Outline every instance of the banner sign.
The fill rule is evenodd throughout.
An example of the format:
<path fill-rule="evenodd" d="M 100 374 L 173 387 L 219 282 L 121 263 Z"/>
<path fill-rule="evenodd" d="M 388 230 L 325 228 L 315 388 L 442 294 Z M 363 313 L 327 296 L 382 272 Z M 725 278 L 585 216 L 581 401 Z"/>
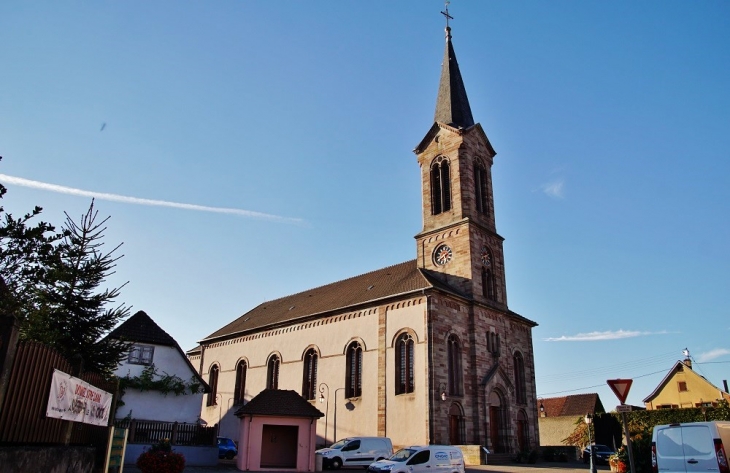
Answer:
<path fill-rule="evenodd" d="M 63 372 L 54 369 L 46 413 L 47 417 L 57 418 L 70 421 L 102 426 L 107 426 L 112 402 L 112 395 L 87 383 L 80 379 L 71 376 Z"/>

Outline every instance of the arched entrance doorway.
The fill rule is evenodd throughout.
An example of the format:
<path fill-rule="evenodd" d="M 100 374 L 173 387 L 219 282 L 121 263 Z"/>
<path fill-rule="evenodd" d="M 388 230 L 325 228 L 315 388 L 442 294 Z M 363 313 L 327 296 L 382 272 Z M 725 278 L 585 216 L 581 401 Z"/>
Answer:
<path fill-rule="evenodd" d="M 506 411 L 502 397 L 497 391 L 492 391 L 489 397 L 489 438 L 491 446 L 491 450 L 495 453 L 508 453 L 507 444 L 505 440 L 504 431 L 507 424 L 506 419 Z"/>
<path fill-rule="evenodd" d="M 449 413 L 449 443 L 452 445 L 461 445 L 465 444 L 464 419 L 463 411 L 461 407 L 458 403 L 454 403 L 450 406 Z"/>

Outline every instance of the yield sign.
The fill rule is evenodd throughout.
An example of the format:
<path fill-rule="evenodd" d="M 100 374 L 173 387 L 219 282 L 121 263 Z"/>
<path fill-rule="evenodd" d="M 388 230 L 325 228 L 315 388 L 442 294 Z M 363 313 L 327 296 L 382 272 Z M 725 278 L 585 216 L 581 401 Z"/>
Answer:
<path fill-rule="evenodd" d="M 621 403 L 624 404 L 633 381 L 632 379 L 615 379 L 613 380 L 607 380 L 607 383 L 612 390 L 616 395 Z"/>

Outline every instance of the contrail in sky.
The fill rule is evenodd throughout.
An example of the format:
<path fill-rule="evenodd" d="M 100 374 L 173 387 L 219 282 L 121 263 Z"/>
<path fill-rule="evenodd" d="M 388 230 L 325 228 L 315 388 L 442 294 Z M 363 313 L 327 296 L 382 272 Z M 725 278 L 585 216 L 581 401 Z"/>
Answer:
<path fill-rule="evenodd" d="M 303 219 L 297 218 L 285 217 L 253 211 L 231 208 L 214 207 L 182 203 L 125 196 L 121 195 L 89 191 L 52 184 L 1 174 L 0 175 L 0 180 L 10 184 L 31 188 L 44 190 L 59 193 L 93 198 L 103 200 L 142 205 L 168 207 L 190 210 L 219 213 L 230 214 L 262 219 L 285 223 L 292 223 L 294 224 L 303 223 Z"/>

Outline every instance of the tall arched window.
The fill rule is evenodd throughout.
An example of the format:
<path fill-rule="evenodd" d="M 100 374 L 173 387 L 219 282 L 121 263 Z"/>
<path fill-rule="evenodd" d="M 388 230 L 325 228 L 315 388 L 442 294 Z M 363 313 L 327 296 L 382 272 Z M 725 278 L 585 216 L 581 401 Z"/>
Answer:
<path fill-rule="evenodd" d="M 362 394 L 362 346 L 357 342 L 353 342 L 347 347 L 346 354 L 346 360 L 347 366 L 346 371 L 345 394 L 346 398 L 360 397 Z"/>
<path fill-rule="evenodd" d="M 451 209 L 450 188 L 450 172 L 449 163 L 447 159 L 443 157 L 438 157 L 431 166 L 431 188 L 432 214 L 436 215 Z"/>
<path fill-rule="evenodd" d="M 516 352 L 513 356 L 514 374 L 514 379 L 516 402 L 519 404 L 526 404 L 527 400 L 526 389 L 524 362 L 521 352 Z"/>
<path fill-rule="evenodd" d="M 447 343 L 448 367 L 448 389 L 450 395 L 462 395 L 462 375 L 461 350 L 459 340 L 457 336 L 453 334 L 449 336 Z"/>
<path fill-rule="evenodd" d="M 316 398 L 317 371 L 318 359 L 318 355 L 314 347 L 306 351 L 304 358 L 303 379 L 302 392 L 302 396 L 308 400 L 312 400 Z"/>
<path fill-rule="evenodd" d="M 414 340 L 410 334 L 404 333 L 397 338 L 395 346 L 396 347 L 395 370 L 395 386 L 396 394 L 412 393 L 414 390 Z"/>
<path fill-rule="evenodd" d="M 216 399 L 217 395 L 217 389 L 219 370 L 219 365 L 215 364 L 210 367 L 209 373 L 209 379 L 208 383 L 210 387 L 210 391 L 208 394 L 206 404 L 208 406 L 214 406 L 218 404 Z"/>
<path fill-rule="evenodd" d="M 278 356 L 274 353 L 269 359 L 267 367 L 267 389 L 278 389 L 278 385 L 280 364 L 280 360 Z"/>
<path fill-rule="evenodd" d="M 474 166 L 474 174 L 475 194 L 477 211 L 484 214 L 487 214 L 489 210 L 487 179 L 487 174 L 486 169 L 481 162 L 476 162 Z"/>
<path fill-rule="evenodd" d="M 234 390 L 234 403 L 239 404 L 244 401 L 246 380 L 247 370 L 247 364 L 245 360 L 241 360 L 237 365 L 236 370 L 236 378 Z"/>

